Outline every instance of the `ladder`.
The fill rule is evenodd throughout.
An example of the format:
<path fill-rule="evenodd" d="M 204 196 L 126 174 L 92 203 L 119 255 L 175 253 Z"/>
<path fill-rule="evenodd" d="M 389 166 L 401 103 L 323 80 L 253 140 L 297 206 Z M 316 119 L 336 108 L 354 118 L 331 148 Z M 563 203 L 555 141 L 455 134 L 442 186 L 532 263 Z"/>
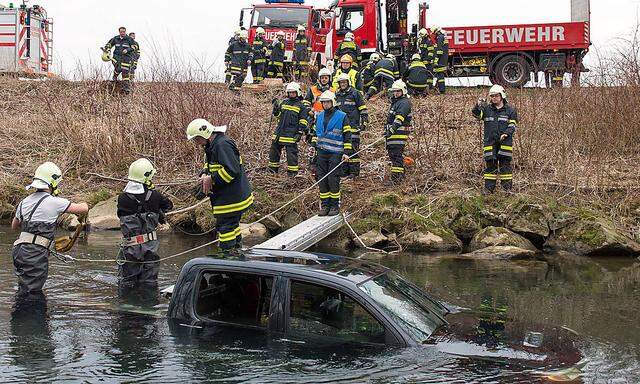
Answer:
<path fill-rule="evenodd" d="M 349 217 L 348 212 L 343 215 L 331 216 L 325 216 L 321 217 L 316 215 L 305 221 L 274 237 L 260 244 L 254 246 L 253 248 L 258 249 L 286 250 L 297 251 L 304 251 L 330 235 L 339 229 L 344 225 L 345 219 Z"/>

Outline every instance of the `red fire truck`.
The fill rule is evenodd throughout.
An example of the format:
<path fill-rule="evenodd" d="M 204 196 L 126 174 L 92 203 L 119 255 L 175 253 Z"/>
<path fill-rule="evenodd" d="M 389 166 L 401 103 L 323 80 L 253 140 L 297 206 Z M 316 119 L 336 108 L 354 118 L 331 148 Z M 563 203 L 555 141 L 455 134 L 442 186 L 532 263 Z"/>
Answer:
<path fill-rule="evenodd" d="M 39 5 L 28 6 L 24 3 L 16 9 L 11 2 L 8 6 L 0 5 L 0 73 L 4 73 L 31 76 L 49 76 L 52 62 L 53 24 L 52 19 L 48 18 L 45 9 Z"/>

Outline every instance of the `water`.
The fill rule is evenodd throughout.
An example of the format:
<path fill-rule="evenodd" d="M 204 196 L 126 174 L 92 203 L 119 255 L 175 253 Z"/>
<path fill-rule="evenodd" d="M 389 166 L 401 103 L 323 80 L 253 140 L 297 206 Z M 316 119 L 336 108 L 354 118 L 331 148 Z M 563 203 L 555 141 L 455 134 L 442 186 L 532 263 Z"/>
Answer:
<path fill-rule="evenodd" d="M 109 264 L 63 264 L 52 258 L 45 296 L 18 300 L 15 295 L 16 285 L 10 257 L 10 245 L 15 236 L 7 227 L 0 227 L 0 382 L 265 382 L 414 382 L 455 383 L 540 382 L 539 377 L 521 368 L 504 363 L 474 361 L 442 354 L 430 348 L 390 349 L 361 348 L 335 350 L 325 346 L 302 345 L 245 331 L 220 334 L 173 326 L 162 316 L 167 304 L 153 292 L 119 292 L 115 283 L 116 266 Z M 585 344 L 583 352 L 589 360 L 581 380 L 588 383 L 640 383 L 640 326 L 638 319 L 640 304 L 640 266 L 629 259 L 588 261 L 558 260 L 550 268 L 544 263 L 503 264 L 461 261 L 449 256 L 427 256 L 405 255 L 381 260 L 437 296 L 461 307 L 476 307 L 484 300 L 493 300 L 507 306 L 509 319 L 542 324 L 564 325 L 583 335 Z M 73 251 L 78 257 L 113 258 L 118 233 L 93 233 Z M 167 255 L 204 242 L 201 238 L 166 235 L 162 239 L 162 253 Z M 187 256 L 161 264 L 160 287 L 172 284 Z"/>

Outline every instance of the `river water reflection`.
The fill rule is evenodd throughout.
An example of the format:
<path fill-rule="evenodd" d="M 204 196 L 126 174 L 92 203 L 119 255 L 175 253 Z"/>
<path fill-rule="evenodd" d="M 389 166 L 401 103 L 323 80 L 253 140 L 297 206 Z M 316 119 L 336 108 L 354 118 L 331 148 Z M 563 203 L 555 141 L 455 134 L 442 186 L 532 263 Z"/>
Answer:
<path fill-rule="evenodd" d="M 193 382 L 377 382 L 535 382 L 534 377 L 506 364 L 472 362 L 440 353 L 429 348 L 333 350 L 320 346 L 298 345 L 245 332 L 238 334 L 193 333 L 173 327 L 163 316 L 167 302 L 158 298 L 155 291 L 118 291 L 115 281 L 116 267 L 111 264 L 63 264 L 53 258 L 44 295 L 18 296 L 9 252 L 15 235 L 6 227 L 0 227 L 0 382 Z M 640 266 L 632 260 L 588 260 L 556 257 L 550 264 L 538 262 L 514 264 L 463 261 L 451 256 L 404 255 L 380 260 L 436 296 L 458 306 L 476 308 L 484 301 L 498 302 L 507 308 L 508 317 L 518 321 L 566 326 L 583 335 L 587 341 L 584 352 L 589 360 L 582 378 L 583 382 L 640 383 L 640 310 Z M 93 233 L 73 251 L 80 257 L 113 258 L 118 238 L 118 233 Z M 203 239 L 166 234 L 162 239 L 162 254 L 170 254 L 201 243 Z M 161 266 L 160 287 L 172 284 L 187 257 L 168 261 Z"/>

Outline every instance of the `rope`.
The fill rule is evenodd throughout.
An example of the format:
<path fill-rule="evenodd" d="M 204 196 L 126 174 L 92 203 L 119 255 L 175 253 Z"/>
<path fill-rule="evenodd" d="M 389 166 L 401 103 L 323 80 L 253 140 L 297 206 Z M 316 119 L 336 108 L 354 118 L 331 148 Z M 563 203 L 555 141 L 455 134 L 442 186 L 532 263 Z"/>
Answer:
<path fill-rule="evenodd" d="M 326 175 L 319 179 L 313 184 L 284 204 L 275 210 L 259 219 L 249 224 L 247 228 L 249 228 L 260 223 L 268 217 L 272 216 L 281 211 L 299 199 L 318 185 L 340 167 L 344 164 L 345 160 L 341 160 L 339 164 L 329 171 Z M 148 264 L 157 263 L 178 257 L 206 247 L 210 246 L 219 242 L 219 239 L 217 239 L 199 246 L 168 256 L 152 261 L 143 261 L 141 262 L 125 260 L 126 263 L 135 264 Z M 59 256 L 69 260 L 81 262 L 110 263 L 116 262 L 117 263 L 123 261 L 118 259 L 106 259 L 102 260 L 94 259 L 78 258 L 68 255 L 57 254 Z M 372 143 L 362 148 L 350 156 L 354 156 L 363 152 L 377 144 L 381 141 L 385 139 L 385 137 L 380 137 Z"/>

